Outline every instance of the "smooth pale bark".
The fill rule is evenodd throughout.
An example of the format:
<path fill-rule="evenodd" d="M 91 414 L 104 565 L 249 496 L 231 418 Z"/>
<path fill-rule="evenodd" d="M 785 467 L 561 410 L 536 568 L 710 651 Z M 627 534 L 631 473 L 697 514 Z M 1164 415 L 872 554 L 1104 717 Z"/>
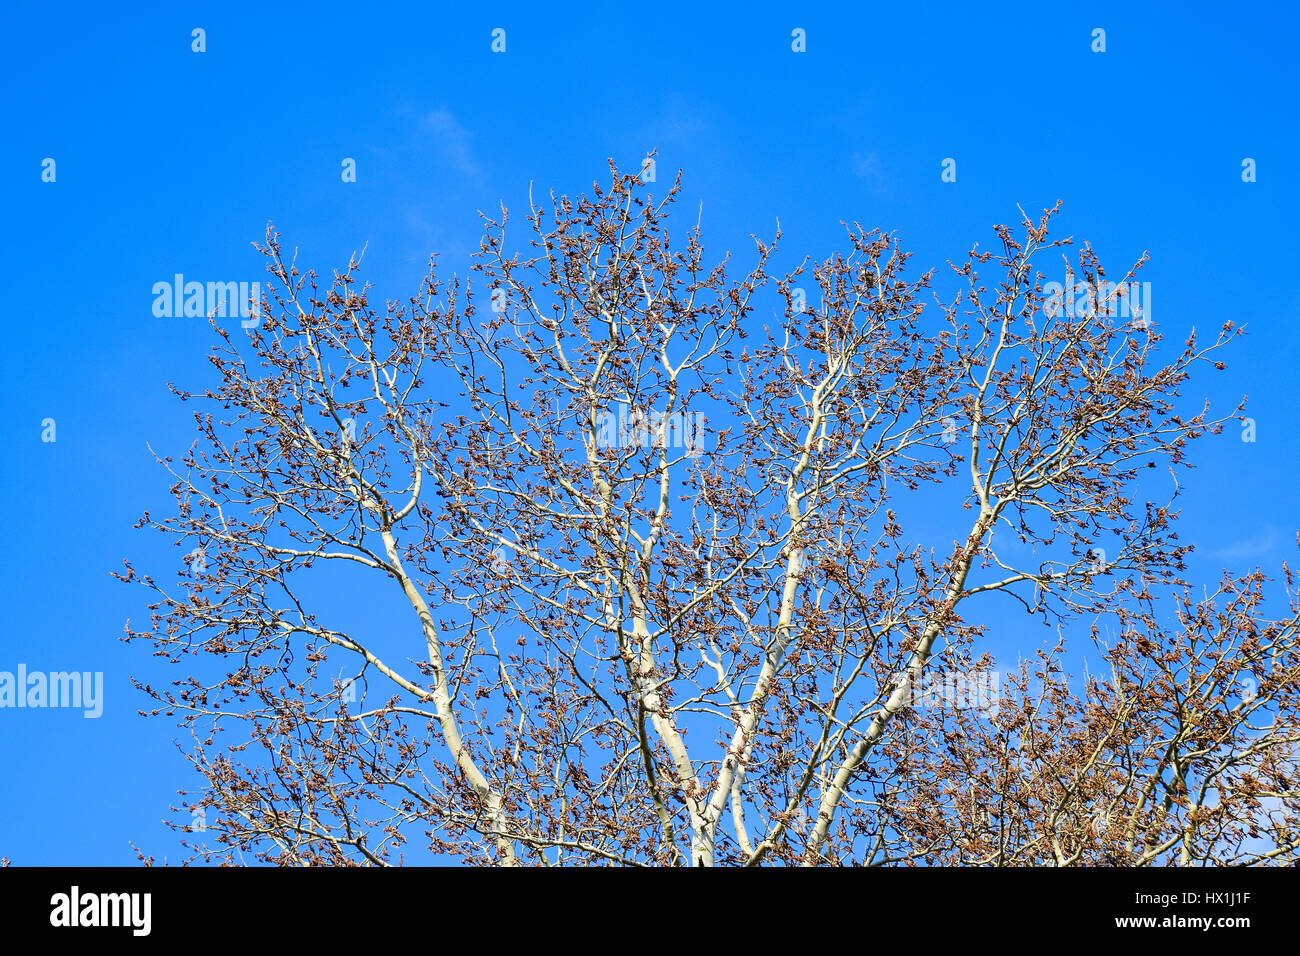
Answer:
<path fill-rule="evenodd" d="M 914 683 L 921 677 L 937 640 L 942 633 L 945 620 L 960 602 L 966 579 L 986 533 L 994 522 L 993 511 L 985 511 L 972 529 L 956 567 L 943 603 L 935 613 L 910 656 L 903 678 L 885 703 L 873 718 L 862 738 L 851 750 L 838 769 L 832 783 L 823 794 L 819 804 L 818 815 L 803 865 L 812 865 L 816 863 L 841 799 L 847 791 L 853 775 L 881 737 L 894 716 L 910 704 Z"/>
<path fill-rule="evenodd" d="M 458 767 L 486 802 L 494 831 L 494 838 L 504 865 L 519 865 L 512 840 L 508 837 L 501 795 L 495 791 L 464 746 L 458 724 L 451 708 L 451 696 L 440 647 L 437 629 L 428 606 L 418 589 L 403 568 L 393 533 L 386 527 L 382 535 L 389 562 L 405 596 L 417 613 L 425 637 L 428 657 L 434 676 L 434 688 L 431 695 L 444 740 Z"/>

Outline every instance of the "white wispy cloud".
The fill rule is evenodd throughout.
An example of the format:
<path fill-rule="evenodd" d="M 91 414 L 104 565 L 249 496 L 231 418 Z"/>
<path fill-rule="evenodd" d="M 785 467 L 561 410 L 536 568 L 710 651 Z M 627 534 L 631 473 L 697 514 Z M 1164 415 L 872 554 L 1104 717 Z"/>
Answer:
<path fill-rule="evenodd" d="M 421 125 L 431 133 L 434 138 L 436 148 L 444 161 L 462 173 L 473 174 L 479 172 L 479 166 L 474 157 L 472 146 L 472 135 L 448 109 L 444 108 L 425 114 Z"/>
<path fill-rule="evenodd" d="M 1219 548 L 1207 549 L 1206 555 L 1214 559 L 1226 561 L 1246 561 L 1259 559 L 1276 550 L 1282 540 L 1278 528 L 1269 525 L 1249 537 L 1237 540 Z"/>
<path fill-rule="evenodd" d="M 888 179 L 881 160 L 876 152 L 863 153 L 854 153 L 851 159 L 852 172 L 855 176 L 868 182 L 876 194 L 883 194 L 888 192 Z"/>

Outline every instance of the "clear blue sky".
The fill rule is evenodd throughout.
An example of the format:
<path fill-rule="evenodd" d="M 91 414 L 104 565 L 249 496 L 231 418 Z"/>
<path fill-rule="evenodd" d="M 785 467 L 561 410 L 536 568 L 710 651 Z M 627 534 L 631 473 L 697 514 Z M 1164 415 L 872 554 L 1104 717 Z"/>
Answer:
<path fill-rule="evenodd" d="M 993 237 L 989 226 L 1064 199 L 1063 230 L 1092 241 L 1112 270 L 1151 250 L 1152 317 L 1172 342 L 1232 318 L 1250 330 L 1228 353 L 1229 370 L 1192 383 L 1226 412 L 1247 393 L 1259 440 L 1245 445 L 1236 427 L 1199 445 L 1185 497 L 1185 537 L 1199 547 L 1192 570 L 1211 584 L 1222 566 L 1279 568 L 1300 528 L 1295 357 L 1300 346 L 1300 283 L 1296 282 L 1298 21 L 1294 4 L 729 4 L 440 4 L 380 5 L 324 2 L 293 9 L 277 4 L 16 5 L 6 13 L 0 71 L 7 104 L 0 168 L 11 363 L 1 385 L 0 578 L 6 613 L 0 669 L 104 671 L 105 715 L 90 721 L 74 710 L 0 710 L 0 853 L 19 863 L 131 863 L 130 839 L 157 856 L 176 856 L 175 838 L 160 822 L 177 790 L 195 781 L 172 745 L 173 723 L 136 716 L 145 702 L 127 678 L 166 679 L 144 646 L 120 643 L 124 620 L 144 623 L 145 592 L 110 578 L 126 556 L 148 570 L 177 559 L 133 523 L 145 509 L 167 513 L 167 482 L 145 447 L 180 454 L 191 441 L 189 410 L 170 397 L 165 384 L 209 382 L 207 321 L 153 316 L 151 286 L 178 273 L 201 280 L 261 280 L 262 260 L 250 247 L 271 219 L 307 263 L 326 274 L 367 242 L 368 275 L 389 298 L 413 293 L 430 251 L 463 273 L 478 236 L 477 210 L 525 203 L 529 183 L 574 193 L 605 177 L 607 156 L 631 168 L 657 147 L 661 181 L 682 167 L 690 218 L 701 200 L 707 248 L 749 253 L 748 233 L 770 234 L 779 216 L 788 250 L 826 255 L 841 238 L 840 219 L 897 230 L 920 266 L 938 265 Z M 999 655 L 1032 650 L 1042 636 L 999 634 Z M 957 159 L 957 183 L 940 182 L 940 162 Z M 492 54 L 490 32 L 506 29 L 507 53 Z M 340 181 L 344 157 L 357 160 L 357 183 Z M 791 52 L 793 28 L 807 30 L 807 53 Z M 1256 159 L 1258 182 L 1242 183 L 1241 162 Z M 193 28 L 206 30 L 206 53 L 191 52 Z M 44 158 L 56 160 L 56 182 L 41 182 Z M 1096 27 L 1106 29 L 1106 52 L 1090 51 Z M 44 418 L 56 420 L 57 441 L 41 441 Z"/>

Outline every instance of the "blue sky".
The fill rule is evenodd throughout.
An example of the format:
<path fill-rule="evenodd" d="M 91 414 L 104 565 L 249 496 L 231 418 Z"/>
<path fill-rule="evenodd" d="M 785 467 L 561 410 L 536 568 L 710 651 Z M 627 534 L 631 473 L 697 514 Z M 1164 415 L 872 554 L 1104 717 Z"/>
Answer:
<path fill-rule="evenodd" d="M 168 381 L 195 387 L 209 382 L 207 321 L 153 316 L 151 286 L 178 273 L 202 280 L 261 280 L 263 263 L 251 247 L 270 219 L 307 264 L 326 274 L 367 243 L 367 276 L 390 298 L 413 293 L 430 251 L 463 274 L 479 234 L 477 211 L 525 204 L 529 187 L 574 193 L 605 177 L 607 156 L 630 168 L 657 148 L 661 181 L 684 169 L 683 223 L 702 205 L 706 248 L 748 255 L 750 233 L 770 235 L 779 216 L 787 250 L 825 256 L 841 241 L 840 219 L 897 231 L 919 267 L 939 266 L 992 239 L 991 226 L 1064 199 L 1060 230 L 1092 241 L 1112 271 L 1151 251 L 1152 317 L 1172 343 L 1231 318 L 1249 327 L 1227 355 L 1228 371 L 1194 380 L 1187 394 L 1227 411 L 1248 393 L 1258 441 L 1242 443 L 1238 427 L 1200 443 L 1185 489 L 1185 538 L 1199 546 L 1192 572 L 1212 584 L 1220 567 L 1280 569 L 1300 525 L 1294 358 L 1300 345 L 1300 289 L 1295 278 L 1297 208 L 1295 94 L 1300 88 L 1296 8 L 1277 2 L 1230 8 L 1185 4 L 793 4 L 471 5 L 257 4 L 233 12 L 227 4 L 21 5 L 7 13 L 0 67 L 8 112 L 0 157 L 12 363 L 0 388 L 5 467 L 0 475 L 0 574 L 8 611 L 0 669 L 104 671 L 105 715 L 92 721 L 74 710 L 0 710 L 0 854 L 25 864 L 131 863 L 130 840 L 158 857 L 176 856 L 175 838 L 160 822 L 177 790 L 195 782 L 173 745 L 174 725 L 135 714 L 146 703 L 127 680 L 167 674 L 144 648 L 119 642 L 125 620 L 144 622 L 145 593 L 110 578 L 125 556 L 148 568 L 175 557 L 132 525 L 144 509 L 167 512 L 167 481 L 145 447 L 178 454 L 191 442 L 190 413 L 167 393 Z M 1042 639 L 1002 634 L 999 655 Z M 941 161 L 957 160 L 957 182 L 940 182 Z M 506 29 L 506 53 L 491 53 L 491 30 Z M 806 29 L 807 53 L 791 52 L 792 29 Z M 356 159 L 357 182 L 341 182 L 343 158 Z M 206 30 L 206 53 L 191 52 L 193 28 Z M 1106 52 L 1091 52 L 1093 28 L 1106 30 Z M 1258 181 L 1242 182 L 1244 158 L 1256 160 Z M 56 442 L 41 441 L 44 419 L 56 420 Z M 44 158 L 56 160 L 55 182 L 41 181 Z"/>

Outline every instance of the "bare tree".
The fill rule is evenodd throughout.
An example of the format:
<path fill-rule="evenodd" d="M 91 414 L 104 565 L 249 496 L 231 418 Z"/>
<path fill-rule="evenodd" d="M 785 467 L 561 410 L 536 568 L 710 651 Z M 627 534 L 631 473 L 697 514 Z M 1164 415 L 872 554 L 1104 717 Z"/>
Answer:
<path fill-rule="evenodd" d="M 1071 241 L 1048 239 L 1049 209 L 952 268 L 959 290 L 943 301 L 890 235 L 848 227 L 845 252 L 774 275 L 775 244 L 757 240 L 749 269 L 706 261 L 698 225 L 673 243 L 667 217 L 681 178 L 658 200 L 612 165 L 609 185 L 528 208 L 522 244 L 507 234 L 507 210 L 488 220 L 471 287 L 430 272 L 417 297 L 373 307 L 355 259 L 326 283 L 299 268 L 268 229 L 264 323 L 247 337 L 217 328 L 216 385 L 180 398 L 201 402 L 196 445 L 169 468 L 177 514 L 142 521 L 202 558 L 164 580 L 125 570 L 155 592 L 149 629 L 129 632 L 187 671 L 171 688 L 143 688 L 194 735 L 189 756 L 205 783 L 179 823 L 196 860 L 383 864 L 400 862 L 411 839 L 424 858 L 491 864 L 1025 863 L 1284 862 L 1297 858 L 1295 779 L 1298 611 L 1266 620 L 1261 575 L 1225 580 L 1217 596 L 1192 602 L 1172 506 L 1189 442 L 1228 420 L 1179 410 L 1179 388 L 1238 331 L 1228 322 L 1211 342 L 1161 350 L 1155 329 L 1122 320 L 1122 296 L 1137 267 L 1112 284 L 1090 248 L 1057 267 L 1099 294 L 1067 310 L 1045 288 L 1040 263 Z M 976 711 L 926 691 L 939 675 L 986 675 L 980 609 L 1001 600 L 1062 629 L 1089 629 L 1112 675 L 1070 686 L 1053 651 Z M 1179 616 L 1164 625 L 1155 601 Z"/>

